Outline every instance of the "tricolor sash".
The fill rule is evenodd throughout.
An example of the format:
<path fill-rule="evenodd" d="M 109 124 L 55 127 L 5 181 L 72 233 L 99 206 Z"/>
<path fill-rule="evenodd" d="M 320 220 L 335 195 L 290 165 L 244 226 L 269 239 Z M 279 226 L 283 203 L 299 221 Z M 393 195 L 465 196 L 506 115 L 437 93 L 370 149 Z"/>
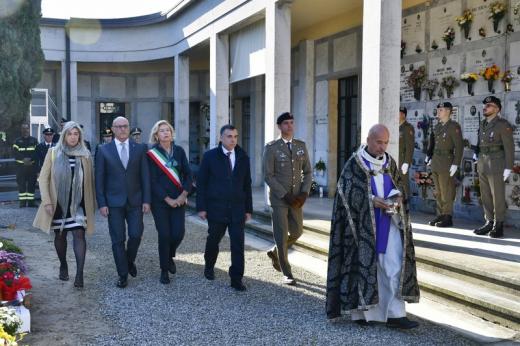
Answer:
<path fill-rule="evenodd" d="M 179 190 L 183 191 L 183 189 L 180 178 L 180 175 L 178 171 L 158 148 L 153 148 L 148 151 L 147 154 L 156 164 L 166 175 L 173 183 Z"/>

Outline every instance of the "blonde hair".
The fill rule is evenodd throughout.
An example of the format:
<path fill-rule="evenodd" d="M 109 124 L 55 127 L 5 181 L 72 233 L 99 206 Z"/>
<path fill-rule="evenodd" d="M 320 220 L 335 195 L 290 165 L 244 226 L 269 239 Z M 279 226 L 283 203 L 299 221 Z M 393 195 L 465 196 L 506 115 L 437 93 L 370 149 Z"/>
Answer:
<path fill-rule="evenodd" d="M 175 132 L 173 127 L 168 121 L 164 120 L 158 120 L 153 126 L 150 133 L 149 139 L 149 143 L 153 145 L 159 143 L 158 133 L 160 126 L 165 125 L 169 128 L 172 134 L 172 139 L 174 139 L 174 136 Z"/>

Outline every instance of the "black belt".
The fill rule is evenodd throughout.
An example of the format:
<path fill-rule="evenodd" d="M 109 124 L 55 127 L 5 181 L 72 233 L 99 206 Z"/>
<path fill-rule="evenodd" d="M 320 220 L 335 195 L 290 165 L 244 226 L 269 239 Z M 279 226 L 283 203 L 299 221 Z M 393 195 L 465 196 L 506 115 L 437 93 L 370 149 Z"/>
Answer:
<path fill-rule="evenodd" d="M 434 152 L 435 155 L 453 155 L 453 150 L 445 149 L 435 149 Z"/>
<path fill-rule="evenodd" d="M 480 154 L 489 154 L 503 152 L 504 150 L 504 149 L 503 145 L 493 145 L 491 146 L 481 146 L 480 149 Z"/>

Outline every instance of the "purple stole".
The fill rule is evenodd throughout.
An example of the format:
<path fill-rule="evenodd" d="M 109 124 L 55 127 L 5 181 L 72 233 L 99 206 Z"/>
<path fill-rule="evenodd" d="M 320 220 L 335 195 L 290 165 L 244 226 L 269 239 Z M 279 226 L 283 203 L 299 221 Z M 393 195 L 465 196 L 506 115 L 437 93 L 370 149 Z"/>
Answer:
<path fill-rule="evenodd" d="M 389 236 L 391 221 L 392 218 L 379 208 L 374 208 L 376 228 L 376 254 L 386 253 L 386 250 Z M 393 181 L 388 173 L 383 173 L 384 187 L 384 198 L 386 199 L 391 191 L 394 187 Z M 373 196 L 378 196 L 374 176 L 371 176 L 371 188 Z M 363 158 L 366 165 L 371 169 L 371 164 L 367 160 Z M 382 166 L 385 170 L 388 165 L 388 159 L 387 162 Z"/>

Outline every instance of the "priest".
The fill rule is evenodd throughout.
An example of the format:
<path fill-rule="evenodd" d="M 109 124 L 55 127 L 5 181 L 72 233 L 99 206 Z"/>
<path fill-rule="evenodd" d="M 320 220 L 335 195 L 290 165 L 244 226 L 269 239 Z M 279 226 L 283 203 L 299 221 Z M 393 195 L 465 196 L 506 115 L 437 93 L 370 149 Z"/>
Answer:
<path fill-rule="evenodd" d="M 333 320 L 349 313 L 352 320 L 361 325 L 369 325 L 373 322 L 383 322 L 389 327 L 404 329 L 410 329 L 418 326 L 418 322 L 410 320 L 406 317 L 405 302 L 414 303 L 419 302 L 419 289 L 417 280 L 413 239 L 407 204 L 402 203 L 403 186 L 395 160 L 386 151 L 389 141 L 389 130 L 383 125 L 379 124 L 372 127 L 369 132 L 366 145 L 360 147 L 345 164 L 338 182 L 332 217 L 329 253 L 326 302 L 327 319 Z"/>

